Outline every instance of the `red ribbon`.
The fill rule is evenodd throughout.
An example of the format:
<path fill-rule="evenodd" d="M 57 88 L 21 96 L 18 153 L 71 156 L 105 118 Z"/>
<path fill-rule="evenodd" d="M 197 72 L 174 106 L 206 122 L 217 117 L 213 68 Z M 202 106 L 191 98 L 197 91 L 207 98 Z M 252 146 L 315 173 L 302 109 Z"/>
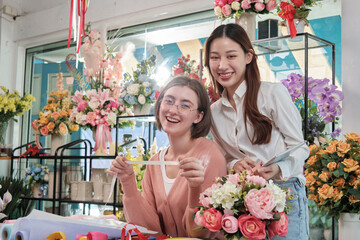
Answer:
<path fill-rule="evenodd" d="M 121 240 L 129 240 L 132 232 L 135 232 L 137 235 L 139 240 L 147 240 L 150 238 L 148 237 L 143 235 L 137 228 L 134 223 L 127 223 L 122 229 L 121 236 Z M 157 236 L 156 240 L 162 240 L 164 239 L 171 238 L 165 235 L 163 235 L 158 237 Z M 135 227 L 129 230 L 128 231 L 126 235 L 126 230 L 127 225 L 132 225 Z M 125 237 L 126 236 L 126 239 Z"/>
<path fill-rule="evenodd" d="M 80 49 L 82 41 L 83 36 L 85 36 L 85 13 L 87 12 L 88 6 L 88 1 L 86 0 L 77 0 L 77 11 L 78 15 L 80 18 L 79 30 L 78 33 L 77 54 L 80 52 Z M 71 0 L 70 14 L 69 27 L 68 39 L 68 43 L 67 47 L 69 48 L 70 47 L 71 37 L 72 28 L 73 16 L 73 1 L 75 0 Z"/>
<path fill-rule="evenodd" d="M 294 16 L 296 11 L 294 7 L 290 4 L 285 2 L 281 2 L 280 7 L 281 11 L 278 14 L 280 17 L 287 20 L 290 32 L 290 34 L 291 38 L 295 37 L 297 33 L 297 31 L 294 22 Z"/>
<path fill-rule="evenodd" d="M 95 141 L 94 151 L 95 151 L 101 146 L 106 152 L 106 141 L 105 137 L 107 137 L 110 145 L 113 142 L 112 139 L 110 131 L 110 128 L 108 124 L 99 124 L 97 127 Z"/>

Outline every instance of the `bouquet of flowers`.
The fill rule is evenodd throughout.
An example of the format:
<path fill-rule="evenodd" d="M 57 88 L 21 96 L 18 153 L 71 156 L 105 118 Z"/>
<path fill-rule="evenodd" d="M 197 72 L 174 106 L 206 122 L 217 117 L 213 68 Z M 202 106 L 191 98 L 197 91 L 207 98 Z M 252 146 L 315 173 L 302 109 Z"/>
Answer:
<path fill-rule="evenodd" d="M 305 80 L 303 75 L 292 73 L 285 79 L 281 80 L 281 82 L 288 90 L 293 101 L 300 111 L 303 121 L 307 113 L 308 117 L 307 141 L 312 144 L 317 139 L 325 137 L 324 131 L 327 123 L 336 122 L 341 114 L 341 106 L 340 104 L 344 97 L 343 93 L 339 90 L 337 90 L 337 86 L 330 84 L 328 78 L 320 79 L 308 78 L 308 113 L 305 112 L 304 106 Z M 340 132 L 339 128 L 332 133 L 333 138 L 338 136 Z M 304 125 L 302 130 L 305 132 Z"/>
<path fill-rule="evenodd" d="M 328 144 L 320 147 L 314 144 L 309 147 L 311 152 L 310 156 L 305 165 L 306 186 L 308 190 L 308 198 L 314 200 L 320 210 L 328 213 L 328 217 L 334 217 L 339 218 L 340 213 L 344 212 L 353 213 L 360 213 L 360 136 L 354 133 L 348 133 L 345 137 L 345 141 L 338 140 L 334 140 Z"/>
<path fill-rule="evenodd" d="M 222 19 L 233 18 L 240 18 L 240 15 L 244 12 L 253 12 L 261 14 L 266 14 L 275 9 L 277 5 L 276 0 L 215 0 L 214 5 L 214 12 L 217 17 Z"/>
<path fill-rule="evenodd" d="M 156 99 L 156 95 L 159 88 L 154 78 L 155 63 L 156 57 L 153 55 L 147 59 L 142 61 L 137 65 L 137 69 L 134 71 L 132 76 L 128 73 L 124 73 L 124 80 L 121 84 L 121 88 L 119 102 L 124 104 L 128 106 L 140 105 L 140 110 L 145 103 L 154 103 Z"/>
<path fill-rule="evenodd" d="M 201 205 L 195 213 L 194 220 L 197 225 L 208 229 L 213 232 L 222 231 L 226 239 L 240 239 L 244 237 L 248 239 L 266 239 L 274 237 L 275 235 L 284 236 L 287 234 L 288 222 L 288 218 L 286 214 L 290 207 L 286 203 L 286 199 L 292 197 L 288 190 L 283 190 L 271 181 L 267 182 L 264 178 L 250 174 L 246 171 L 228 175 L 217 180 L 216 183 L 204 191 L 200 196 Z"/>
<path fill-rule="evenodd" d="M 69 119 L 72 112 L 72 109 L 75 104 L 71 102 L 70 97 L 70 93 L 68 89 L 63 89 L 63 75 L 61 72 L 57 74 L 57 84 L 58 90 L 51 92 L 47 101 L 47 103 L 44 107 L 39 113 L 39 119 L 33 120 L 32 125 L 33 128 L 38 135 L 46 136 L 50 134 L 51 135 L 59 135 L 64 136 L 72 133 L 79 130 L 79 126 Z"/>
<path fill-rule="evenodd" d="M 49 167 L 45 165 L 36 164 L 25 169 L 25 176 L 24 183 L 27 185 L 32 185 L 37 183 L 41 184 L 48 183 L 49 179 L 49 172 L 51 171 Z"/>
<path fill-rule="evenodd" d="M 8 216 L 4 214 L 3 211 L 6 207 L 8 203 L 12 201 L 12 197 L 11 193 L 7 190 L 4 194 L 3 196 L 3 200 L 0 196 L 0 220 L 6 217 Z M 2 188 L 1 184 L 0 186 L 0 190 Z"/>
<path fill-rule="evenodd" d="M 172 75 L 174 76 L 178 76 L 182 75 L 187 76 L 190 78 L 200 80 L 200 78 L 198 74 L 200 69 L 200 65 L 196 65 L 196 61 L 194 60 L 190 60 L 190 56 L 189 54 L 185 57 L 183 54 L 182 56 L 178 58 L 178 62 L 176 66 L 175 64 L 172 69 L 173 71 Z M 208 82 L 206 78 L 202 78 L 202 82 L 208 93 L 210 100 L 211 104 L 213 103 L 219 99 L 219 95 L 215 92 L 213 87 L 211 83 Z"/>
<path fill-rule="evenodd" d="M 292 39 L 295 35 L 296 37 L 297 31 L 294 23 L 294 19 L 300 19 L 306 21 L 309 14 L 311 10 L 309 7 L 311 7 L 315 5 L 316 4 L 316 0 L 281 0 L 280 6 L 277 8 L 278 14 L 283 19 L 288 22 L 291 37 Z"/>

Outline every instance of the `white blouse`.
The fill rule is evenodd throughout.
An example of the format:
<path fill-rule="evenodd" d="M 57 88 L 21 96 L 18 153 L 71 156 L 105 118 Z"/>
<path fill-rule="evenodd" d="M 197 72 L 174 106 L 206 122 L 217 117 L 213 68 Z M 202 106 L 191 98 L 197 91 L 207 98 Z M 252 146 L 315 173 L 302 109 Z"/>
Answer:
<path fill-rule="evenodd" d="M 228 169 L 232 168 L 237 161 L 247 157 L 257 162 L 261 160 L 264 164 L 276 155 L 297 144 L 304 141 L 302 131 L 302 123 L 300 113 L 292 101 L 289 93 L 285 86 L 279 83 L 262 82 L 258 94 L 258 110 L 272 121 L 271 141 L 267 144 L 257 145 L 253 145 L 249 139 L 245 128 L 242 109 L 246 90 L 246 83 L 244 80 L 234 94 L 234 100 L 237 107 L 237 111 L 233 108 L 227 98 L 226 89 L 224 91 L 221 98 L 211 106 L 213 124 L 211 129 L 211 133 L 215 141 L 220 145 L 224 152 L 228 165 Z M 309 156 L 309 150 L 306 144 L 292 153 L 288 159 L 277 163 L 281 170 L 282 178 L 297 177 L 304 185 L 306 181 L 303 175 L 303 167 L 305 159 Z M 248 129 L 249 136 L 253 136 L 253 128 L 248 121 Z"/>
<path fill-rule="evenodd" d="M 168 196 L 168 194 L 175 181 L 176 178 L 174 178 L 172 179 L 167 177 L 166 172 L 166 166 L 165 164 L 161 164 L 160 167 L 161 167 L 161 171 L 163 179 L 165 191 L 166 196 Z M 159 160 L 161 161 L 165 161 L 165 155 L 168 149 L 168 147 L 166 147 L 166 148 L 160 151 L 159 156 Z"/>

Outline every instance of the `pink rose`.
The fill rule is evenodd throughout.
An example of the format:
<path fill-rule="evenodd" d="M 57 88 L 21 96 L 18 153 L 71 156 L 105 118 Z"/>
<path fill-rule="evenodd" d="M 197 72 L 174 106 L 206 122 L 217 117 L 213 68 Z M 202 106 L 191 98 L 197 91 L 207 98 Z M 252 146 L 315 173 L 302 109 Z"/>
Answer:
<path fill-rule="evenodd" d="M 95 121 L 97 116 L 96 112 L 89 112 L 88 114 L 87 112 L 86 119 L 87 123 L 92 124 L 90 125 L 94 126 L 96 125 Z"/>
<path fill-rule="evenodd" d="M 225 232 L 229 233 L 233 233 L 237 232 L 238 228 L 238 220 L 233 216 L 224 216 L 222 220 L 222 227 Z"/>
<path fill-rule="evenodd" d="M 267 182 L 266 181 L 265 179 L 259 176 L 255 175 L 248 175 L 246 178 L 247 182 L 250 183 L 258 184 L 260 186 L 265 186 Z"/>
<path fill-rule="evenodd" d="M 287 232 L 288 226 L 288 222 L 289 220 L 287 216 L 284 212 L 280 212 L 280 220 L 276 221 L 272 221 L 268 227 L 269 233 L 270 235 L 270 231 L 273 234 L 275 234 L 283 237 L 287 235 L 288 231 Z"/>
<path fill-rule="evenodd" d="M 264 10 L 265 9 L 265 5 L 262 3 L 258 2 L 254 4 L 256 5 L 254 6 L 257 11 L 260 12 Z"/>
<path fill-rule="evenodd" d="M 180 67 L 174 70 L 174 74 L 175 76 L 182 75 L 184 72 L 183 68 Z"/>
<path fill-rule="evenodd" d="M 49 130 L 48 130 L 47 126 L 45 126 L 41 128 L 40 131 L 41 135 L 46 136 L 49 134 Z"/>
<path fill-rule="evenodd" d="M 266 224 L 254 216 L 244 214 L 240 216 L 239 215 L 238 222 L 239 228 L 244 237 L 249 238 L 247 239 L 258 240 L 264 239 L 266 238 L 266 234 L 265 230 Z"/>
<path fill-rule="evenodd" d="M 228 178 L 227 182 L 228 181 L 236 185 L 238 184 L 239 180 L 239 174 L 237 173 L 235 174 L 230 174 L 229 173 Z"/>
<path fill-rule="evenodd" d="M 201 211 L 197 211 L 195 215 L 194 221 L 196 225 L 197 224 L 199 226 L 203 226 L 202 221 L 203 221 L 203 217 L 200 212 Z"/>
<path fill-rule="evenodd" d="M 222 12 L 225 17 L 229 17 L 232 11 L 231 6 L 227 4 L 226 5 L 222 7 Z"/>
<path fill-rule="evenodd" d="M 274 197 L 270 190 L 267 188 L 261 188 L 260 190 L 254 189 L 250 190 L 246 196 L 245 197 L 245 205 L 250 213 L 254 216 L 260 219 L 270 219 L 274 218 L 272 212 L 276 205 Z"/>
<path fill-rule="evenodd" d="M 241 4 L 241 8 L 244 10 L 250 9 L 251 7 L 250 3 L 247 1 L 242 1 Z"/>
<path fill-rule="evenodd" d="M 222 216 L 221 212 L 220 212 L 214 208 L 210 208 L 210 209 L 204 211 L 203 215 L 203 219 L 202 224 L 204 227 L 208 229 L 212 232 L 216 232 L 220 230 L 222 226 Z"/>
<path fill-rule="evenodd" d="M 269 0 L 267 4 L 266 5 L 266 9 L 267 11 L 271 11 L 275 9 L 277 5 L 276 0 Z"/>
<path fill-rule="evenodd" d="M 84 111 L 87 106 L 88 106 L 87 102 L 83 101 L 84 102 L 80 102 L 78 105 L 77 110 L 80 111 Z"/>

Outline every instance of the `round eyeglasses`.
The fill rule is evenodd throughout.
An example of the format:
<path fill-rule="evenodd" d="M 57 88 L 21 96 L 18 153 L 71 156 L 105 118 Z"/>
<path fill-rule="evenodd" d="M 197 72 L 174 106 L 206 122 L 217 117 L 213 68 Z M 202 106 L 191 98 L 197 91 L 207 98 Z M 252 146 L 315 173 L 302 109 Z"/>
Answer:
<path fill-rule="evenodd" d="M 162 100 L 162 103 L 168 108 L 172 108 L 170 107 L 175 106 L 179 112 L 183 113 L 186 112 L 194 111 L 198 111 L 198 109 L 193 109 L 189 104 L 185 102 L 180 104 L 175 104 L 175 100 L 170 98 L 166 98 Z"/>

